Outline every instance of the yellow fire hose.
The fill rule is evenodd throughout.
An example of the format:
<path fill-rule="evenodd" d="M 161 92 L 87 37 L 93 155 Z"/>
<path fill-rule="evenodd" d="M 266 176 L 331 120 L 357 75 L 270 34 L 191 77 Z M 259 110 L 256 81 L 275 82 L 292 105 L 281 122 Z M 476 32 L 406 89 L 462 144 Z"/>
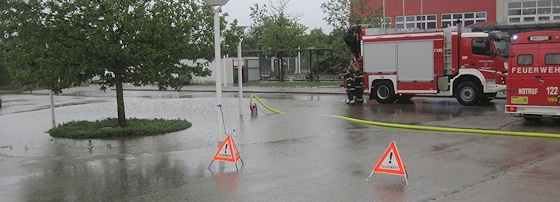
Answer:
<path fill-rule="evenodd" d="M 368 125 L 372 125 L 384 127 L 398 128 L 416 130 L 438 131 L 445 132 L 475 133 L 481 134 L 500 135 L 518 136 L 533 137 L 556 138 L 560 138 L 560 134 L 529 132 L 502 131 L 498 130 L 487 130 L 477 129 L 455 128 L 428 126 L 408 125 L 404 124 L 386 123 L 381 122 L 369 121 L 353 118 L 343 116 L 331 115 L 324 115 L 345 120 Z M 265 104 L 265 103 L 254 94 L 251 94 L 250 99 L 250 104 L 252 104 L 254 98 L 263 106 L 267 109 L 277 114 L 284 114 L 284 112 L 274 109 Z"/>

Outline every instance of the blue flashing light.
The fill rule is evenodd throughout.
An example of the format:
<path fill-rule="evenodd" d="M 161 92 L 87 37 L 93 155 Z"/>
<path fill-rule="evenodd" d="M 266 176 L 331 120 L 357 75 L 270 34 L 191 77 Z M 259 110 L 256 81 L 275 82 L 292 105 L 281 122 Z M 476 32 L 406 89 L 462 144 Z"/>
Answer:
<path fill-rule="evenodd" d="M 511 41 L 517 41 L 518 37 L 518 35 L 513 35 Z"/>

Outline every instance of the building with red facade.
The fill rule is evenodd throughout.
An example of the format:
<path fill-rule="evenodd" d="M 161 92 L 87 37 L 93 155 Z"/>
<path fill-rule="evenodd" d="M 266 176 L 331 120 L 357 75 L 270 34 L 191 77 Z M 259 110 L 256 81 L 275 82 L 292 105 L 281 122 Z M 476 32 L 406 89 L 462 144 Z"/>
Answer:
<path fill-rule="evenodd" d="M 468 26 L 474 30 L 499 30 L 511 32 L 515 32 L 544 29 L 560 29 L 560 0 L 361 0 L 371 8 L 377 8 L 382 7 L 384 12 L 385 26 L 389 28 L 398 29 L 428 29 L 443 28 L 455 25 L 457 20 L 461 20 L 464 26 Z"/>

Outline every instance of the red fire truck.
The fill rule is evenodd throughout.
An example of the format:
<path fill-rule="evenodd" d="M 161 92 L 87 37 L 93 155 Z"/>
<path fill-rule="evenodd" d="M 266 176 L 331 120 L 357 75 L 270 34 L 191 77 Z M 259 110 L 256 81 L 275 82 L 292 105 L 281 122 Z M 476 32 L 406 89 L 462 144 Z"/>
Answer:
<path fill-rule="evenodd" d="M 560 118 L 560 35 L 560 31 L 534 31 L 513 35 L 511 42 L 511 56 L 509 60 L 510 67 L 508 74 L 506 113 L 524 117 L 526 120 L 537 119 L 544 117 Z"/>
<path fill-rule="evenodd" d="M 455 28 L 447 28 L 440 30 L 415 32 L 372 34 L 358 26 L 350 29 L 344 39 L 354 56 L 356 61 L 363 63 L 364 81 L 364 94 L 369 94 L 370 99 L 374 99 L 380 103 L 392 103 L 399 99 L 409 99 L 418 94 L 426 94 L 450 96 L 455 96 L 462 105 L 469 106 L 492 100 L 498 92 L 506 91 L 505 78 L 507 74 L 507 61 L 509 45 L 509 35 L 501 33 L 468 32 Z"/>

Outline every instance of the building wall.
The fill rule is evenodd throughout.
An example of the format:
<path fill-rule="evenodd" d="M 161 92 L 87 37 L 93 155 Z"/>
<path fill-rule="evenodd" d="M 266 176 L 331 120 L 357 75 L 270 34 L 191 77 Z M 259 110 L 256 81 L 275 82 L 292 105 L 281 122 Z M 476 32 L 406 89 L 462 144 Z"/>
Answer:
<path fill-rule="evenodd" d="M 417 16 L 415 17 L 430 15 L 435 16 L 435 25 L 437 26 L 432 28 L 442 28 L 442 14 L 462 14 L 479 12 L 485 12 L 485 22 L 492 22 L 496 21 L 496 0 L 368 0 L 368 6 L 379 7 L 385 5 L 385 16 L 391 18 L 391 28 L 398 28 L 396 25 L 398 16 L 410 16 L 408 17 Z M 415 22 L 423 21 L 420 19 Z"/>
<path fill-rule="evenodd" d="M 232 85 L 233 83 L 233 61 L 232 59 L 224 58 L 221 62 L 221 84 L 226 86 L 228 85 Z M 213 73 L 211 75 L 207 77 L 203 77 L 197 76 L 192 75 L 192 78 L 191 83 L 196 84 L 215 84 L 216 82 L 216 66 L 214 62 L 210 62 L 206 68 L 210 69 Z M 181 60 L 180 62 L 187 65 L 194 65 L 198 62 L 199 63 L 203 63 L 206 61 L 204 60 L 193 61 L 189 60 Z"/>
<path fill-rule="evenodd" d="M 442 28 L 447 26 L 457 18 L 461 17 L 466 25 L 478 23 L 502 26 L 507 25 L 537 25 L 545 24 L 560 25 L 560 0 L 365 0 L 369 7 L 380 7 L 384 5 L 385 16 L 390 19 L 391 28 L 402 28 L 411 29 L 410 26 L 413 25 L 412 29 L 436 28 Z M 475 18 L 468 18 L 474 14 Z M 453 16 L 450 19 L 445 17 Z M 432 24 L 427 23 L 432 22 Z"/>
<path fill-rule="evenodd" d="M 499 16 L 499 20 L 496 21 L 501 24 L 532 24 L 555 23 L 560 23 L 560 0 L 497 0 L 497 8 Z"/>

